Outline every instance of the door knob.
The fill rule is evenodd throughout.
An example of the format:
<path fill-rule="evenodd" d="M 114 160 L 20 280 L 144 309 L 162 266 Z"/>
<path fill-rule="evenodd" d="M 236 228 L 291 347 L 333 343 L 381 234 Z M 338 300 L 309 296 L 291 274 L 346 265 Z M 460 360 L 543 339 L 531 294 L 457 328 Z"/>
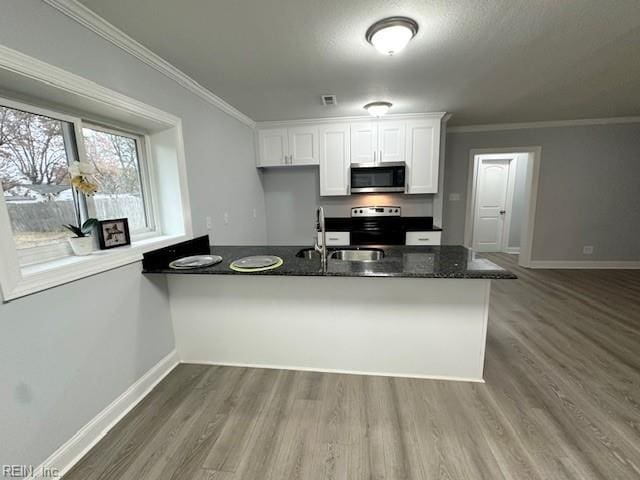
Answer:
<path fill-rule="evenodd" d="M 505 210 L 501 210 L 498 212 L 502 215 L 503 215 L 507 212 Z"/>

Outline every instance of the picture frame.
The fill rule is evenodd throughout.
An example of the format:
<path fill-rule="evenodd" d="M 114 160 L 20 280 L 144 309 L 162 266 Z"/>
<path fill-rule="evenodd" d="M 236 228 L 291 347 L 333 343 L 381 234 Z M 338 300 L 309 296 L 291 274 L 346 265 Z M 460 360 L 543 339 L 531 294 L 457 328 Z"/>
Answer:
<path fill-rule="evenodd" d="M 98 236 L 100 249 L 103 250 L 129 245 L 131 244 L 130 232 L 127 218 L 121 218 L 117 219 L 101 220 L 98 223 Z"/>

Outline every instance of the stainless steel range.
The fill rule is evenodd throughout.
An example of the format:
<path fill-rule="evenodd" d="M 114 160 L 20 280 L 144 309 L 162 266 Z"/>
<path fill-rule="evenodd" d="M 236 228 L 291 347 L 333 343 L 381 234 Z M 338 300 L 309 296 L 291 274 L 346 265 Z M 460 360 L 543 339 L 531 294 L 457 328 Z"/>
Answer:
<path fill-rule="evenodd" d="M 401 215 L 401 207 L 397 206 L 360 206 L 351 209 L 351 244 L 356 245 L 401 245 L 405 244 L 405 232 Z"/>

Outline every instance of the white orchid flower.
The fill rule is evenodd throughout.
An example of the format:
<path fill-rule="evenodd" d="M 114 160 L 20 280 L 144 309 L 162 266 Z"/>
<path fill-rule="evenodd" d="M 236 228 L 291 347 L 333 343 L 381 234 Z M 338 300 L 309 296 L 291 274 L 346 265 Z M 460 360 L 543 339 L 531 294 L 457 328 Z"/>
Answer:
<path fill-rule="evenodd" d="M 95 169 L 94 165 L 88 162 L 72 162 L 69 167 L 69 171 L 72 176 L 80 176 L 91 175 L 95 173 Z"/>

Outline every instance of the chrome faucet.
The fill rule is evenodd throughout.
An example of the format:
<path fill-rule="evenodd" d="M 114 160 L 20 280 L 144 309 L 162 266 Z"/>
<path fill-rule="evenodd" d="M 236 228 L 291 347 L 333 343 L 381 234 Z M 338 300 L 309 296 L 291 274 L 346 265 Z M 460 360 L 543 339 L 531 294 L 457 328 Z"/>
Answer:
<path fill-rule="evenodd" d="M 325 216 L 324 210 L 321 205 L 317 210 L 316 236 L 314 250 L 321 254 L 321 263 L 323 272 L 326 272 L 327 266 L 327 246 L 326 239 Z M 321 233 L 321 245 L 318 244 L 318 232 Z"/>

